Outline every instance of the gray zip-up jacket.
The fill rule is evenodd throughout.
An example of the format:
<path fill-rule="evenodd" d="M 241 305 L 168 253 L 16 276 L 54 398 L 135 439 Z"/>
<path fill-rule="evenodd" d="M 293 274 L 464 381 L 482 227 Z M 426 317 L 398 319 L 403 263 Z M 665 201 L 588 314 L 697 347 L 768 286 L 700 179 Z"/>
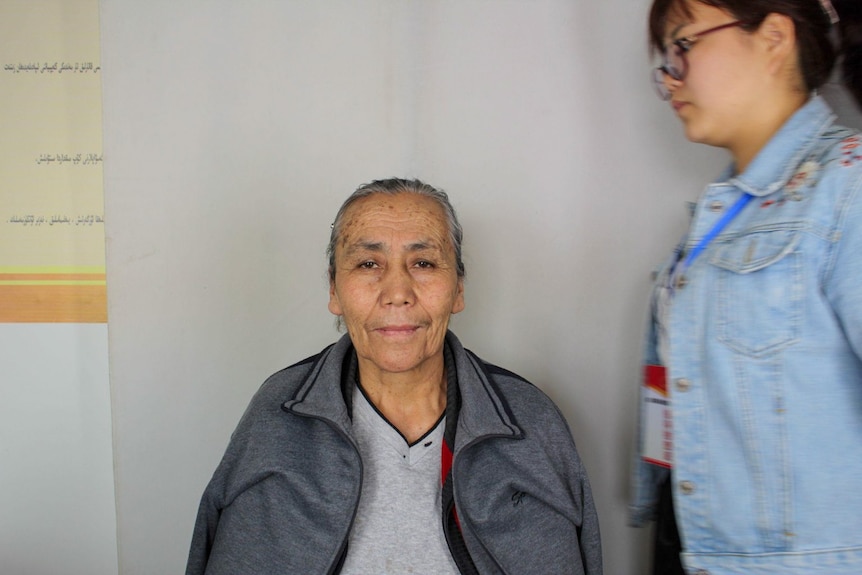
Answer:
<path fill-rule="evenodd" d="M 232 437 L 225 454 L 202 497 L 185 575 L 303 574 L 338 574 L 359 500 L 363 471 L 362 462 L 351 435 L 350 409 L 342 389 L 343 373 L 354 354 L 347 335 L 319 354 L 270 376 L 253 398 Z M 486 363 L 462 347 L 452 332 L 446 335 L 461 397 L 452 470 L 454 499 L 464 543 L 476 570 L 483 575 L 602 574 L 602 560 L 598 520 L 586 473 L 562 414 L 547 396 L 519 376 Z"/>

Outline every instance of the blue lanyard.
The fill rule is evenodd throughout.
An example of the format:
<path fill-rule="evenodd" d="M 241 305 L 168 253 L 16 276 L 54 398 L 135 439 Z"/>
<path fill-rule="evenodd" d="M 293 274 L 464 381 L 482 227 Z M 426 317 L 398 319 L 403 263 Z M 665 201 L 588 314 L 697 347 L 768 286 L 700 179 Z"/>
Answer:
<path fill-rule="evenodd" d="M 687 269 L 701 253 L 715 238 L 739 213 L 752 198 L 752 194 L 744 193 L 743 194 L 700 241 L 691 251 L 687 256 L 683 264 L 683 270 Z"/>

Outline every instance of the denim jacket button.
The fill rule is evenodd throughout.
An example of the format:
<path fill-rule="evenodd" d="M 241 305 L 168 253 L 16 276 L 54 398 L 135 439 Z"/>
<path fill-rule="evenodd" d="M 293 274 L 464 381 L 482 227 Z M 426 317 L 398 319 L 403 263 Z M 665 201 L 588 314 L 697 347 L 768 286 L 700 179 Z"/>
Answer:
<path fill-rule="evenodd" d="M 724 208 L 724 203 L 721 201 L 717 200 L 712 202 L 709 206 L 709 210 L 713 212 L 719 212 L 723 210 Z"/>
<path fill-rule="evenodd" d="M 681 481 L 679 485 L 680 489 L 684 495 L 688 495 L 692 494 L 695 490 L 695 484 L 690 481 Z"/>
<path fill-rule="evenodd" d="M 687 285 L 688 281 L 685 275 L 679 275 L 676 279 L 675 284 L 675 288 L 677 289 L 681 289 L 685 287 Z"/>
<path fill-rule="evenodd" d="M 682 392 L 686 392 L 690 389 L 691 383 L 689 379 L 683 378 L 678 378 L 675 382 L 677 390 Z"/>

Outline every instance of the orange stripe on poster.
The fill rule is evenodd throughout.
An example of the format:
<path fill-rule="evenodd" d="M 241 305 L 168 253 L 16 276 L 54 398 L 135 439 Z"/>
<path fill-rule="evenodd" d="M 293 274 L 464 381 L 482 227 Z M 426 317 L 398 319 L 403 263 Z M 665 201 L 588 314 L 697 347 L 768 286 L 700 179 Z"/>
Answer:
<path fill-rule="evenodd" d="M 105 282 L 106 277 L 105 273 L 5 273 L 0 273 L 0 283 L 14 282 L 23 284 L 26 283 L 35 283 L 44 281 L 73 283 L 76 282 Z"/>
<path fill-rule="evenodd" d="M 107 323 L 106 285 L 0 285 L 0 322 L 5 323 Z M 56 279 L 52 273 L 52 279 Z"/>

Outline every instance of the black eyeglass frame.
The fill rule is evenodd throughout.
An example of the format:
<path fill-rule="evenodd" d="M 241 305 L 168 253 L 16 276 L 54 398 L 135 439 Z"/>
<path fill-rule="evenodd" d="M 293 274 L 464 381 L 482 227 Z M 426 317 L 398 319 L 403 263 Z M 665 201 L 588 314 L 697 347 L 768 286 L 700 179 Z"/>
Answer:
<path fill-rule="evenodd" d="M 653 77 L 659 97 L 664 100 L 669 100 L 671 96 L 665 85 L 665 74 L 676 81 L 682 81 L 686 77 L 688 69 L 688 62 L 686 55 L 698 41 L 708 34 L 733 27 L 744 26 L 748 22 L 741 20 L 736 20 L 674 40 L 664 52 L 661 65 L 653 70 Z M 679 62 L 678 66 L 670 64 L 671 51 L 673 51 L 673 58 Z"/>

